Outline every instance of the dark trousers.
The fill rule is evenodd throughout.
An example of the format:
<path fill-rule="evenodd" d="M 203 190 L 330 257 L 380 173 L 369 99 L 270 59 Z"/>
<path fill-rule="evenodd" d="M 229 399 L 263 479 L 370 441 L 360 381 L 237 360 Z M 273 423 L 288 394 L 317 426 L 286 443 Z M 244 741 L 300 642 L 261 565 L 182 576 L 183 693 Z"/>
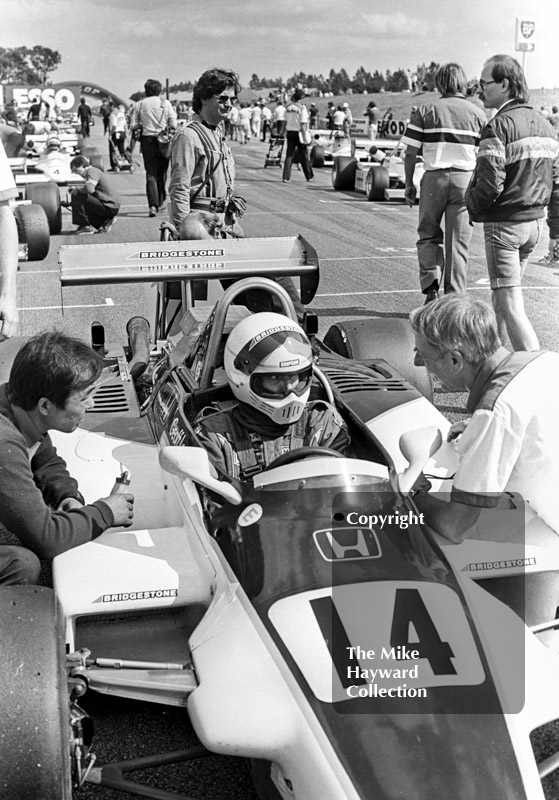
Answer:
<path fill-rule="evenodd" d="M 142 136 L 140 146 L 146 172 L 146 193 L 149 207 L 154 207 L 158 209 L 164 204 L 166 197 L 166 186 L 167 172 L 169 164 L 169 159 L 163 157 L 160 152 L 156 136 Z"/>
<path fill-rule="evenodd" d="M 295 150 L 299 152 L 299 158 L 302 169 L 307 180 L 310 180 L 313 176 L 313 171 L 309 159 L 307 146 L 302 144 L 299 139 L 299 133 L 296 131 L 286 131 L 287 150 L 283 170 L 283 180 L 289 180 L 291 175 L 291 167 Z"/>
<path fill-rule="evenodd" d="M 110 134 L 111 142 L 113 146 L 109 148 L 109 153 L 111 166 L 112 170 L 118 168 L 117 153 L 123 160 L 126 156 L 125 151 L 125 133 L 120 131 Z"/>
<path fill-rule="evenodd" d="M 82 134 L 85 138 L 90 137 L 90 119 L 88 118 L 82 117 L 80 121 L 81 121 L 81 132 Z"/>
<path fill-rule="evenodd" d="M 99 228 L 118 214 L 118 209 L 109 208 L 104 205 L 97 197 L 80 192 L 72 195 L 71 201 L 72 219 L 73 225 L 82 226 L 90 225 L 96 228 Z"/>

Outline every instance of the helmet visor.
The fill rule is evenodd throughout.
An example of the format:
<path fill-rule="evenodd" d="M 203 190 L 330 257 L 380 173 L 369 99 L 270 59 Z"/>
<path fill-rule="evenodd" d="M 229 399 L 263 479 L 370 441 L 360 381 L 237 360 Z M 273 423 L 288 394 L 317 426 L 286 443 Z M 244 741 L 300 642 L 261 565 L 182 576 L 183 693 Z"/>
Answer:
<path fill-rule="evenodd" d="M 312 380 L 312 367 L 309 367 L 301 372 L 289 373 L 265 373 L 259 372 L 252 375 L 250 379 L 250 387 L 255 394 L 266 399 L 283 399 L 292 393 L 299 397 L 305 393 L 309 388 Z"/>
<path fill-rule="evenodd" d="M 274 368 L 269 371 L 279 372 L 291 368 L 295 371 L 298 366 L 308 365 L 311 354 L 309 342 L 305 335 L 295 330 L 282 328 L 269 329 L 254 337 L 245 345 L 235 358 L 234 363 L 235 368 L 246 375 L 251 375 L 259 367 L 263 367 L 274 362 Z M 274 359 L 275 352 L 278 351 L 279 359 Z"/>

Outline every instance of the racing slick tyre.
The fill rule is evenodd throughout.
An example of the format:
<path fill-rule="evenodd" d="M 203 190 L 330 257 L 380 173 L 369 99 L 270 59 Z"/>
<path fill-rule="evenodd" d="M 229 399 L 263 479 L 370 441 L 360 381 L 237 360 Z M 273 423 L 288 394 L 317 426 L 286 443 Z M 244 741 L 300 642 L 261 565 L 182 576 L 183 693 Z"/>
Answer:
<path fill-rule="evenodd" d="M 53 180 L 45 184 L 38 184 L 30 185 L 26 191 L 26 197 L 32 204 L 36 204 L 42 207 L 46 213 L 49 224 L 49 229 L 51 234 L 56 235 L 60 234 L 62 229 L 62 210 L 59 190 L 57 185 Z"/>
<path fill-rule="evenodd" d="M 325 167 L 325 163 L 324 146 L 316 144 L 311 148 L 310 157 L 310 162 L 312 167 L 321 168 Z"/>
<path fill-rule="evenodd" d="M 103 157 L 98 153 L 92 155 L 88 157 L 91 165 L 92 166 L 104 172 L 105 170 Z"/>
<path fill-rule="evenodd" d="M 0 591 L 0 639 L 2 643 L 0 654 L 4 688 L 2 692 L 2 736 L 0 740 L 0 782 L 3 800 L 36 800 L 40 798 L 55 798 L 62 800 L 71 800 L 70 738 L 69 707 L 62 626 L 57 617 L 56 597 L 50 588 L 35 586 L 1 586 Z"/>
<path fill-rule="evenodd" d="M 332 174 L 332 185 L 335 191 L 339 191 L 350 190 L 354 189 L 355 181 L 355 177 L 357 166 L 357 161 L 354 157 L 338 156 L 333 159 Z"/>
<path fill-rule="evenodd" d="M 17 206 L 13 209 L 17 225 L 19 242 L 27 246 L 27 261 L 39 261 L 44 259 L 48 255 L 50 244 L 50 239 L 49 222 L 46 214 L 44 210 L 41 206 L 34 204 Z"/>
<path fill-rule="evenodd" d="M 381 201 L 385 200 L 385 190 L 389 188 L 389 170 L 382 166 L 378 166 L 369 168 L 366 179 L 366 196 L 368 201 Z"/>
<path fill-rule="evenodd" d="M 414 351 L 415 341 L 413 333 L 407 319 L 372 318 L 364 320 L 349 320 L 332 325 L 324 338 L 324 344 L 336 353 L 346 358 L 358 360 L 368 360 L 382 358 L 431 402 L 433 401 L 433 387 L 430 375 L 424 367 L 417 367 L 414 363 Z"/>

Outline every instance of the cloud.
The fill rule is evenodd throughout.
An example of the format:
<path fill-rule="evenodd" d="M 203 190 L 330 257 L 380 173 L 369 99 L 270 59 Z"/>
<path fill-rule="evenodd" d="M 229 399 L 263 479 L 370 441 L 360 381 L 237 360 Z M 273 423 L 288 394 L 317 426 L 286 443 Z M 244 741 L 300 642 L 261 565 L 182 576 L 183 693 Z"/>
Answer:
<path fill-rule="evenodd" d="M 139 20 L 122 20 L 120 26 L 122 33 L 129 37 L 136 37 L 142 39 L 161 39 L 165 34 L 165 30 L 163 26 L 155 24 L 147 20 L 137 19 Z"/>
<path fill-rule="evenodd" d="M 362 17 L 367 26 L 367 35 L 372 35 L 379 38 L 391 37 L 391 39 L 410 40 L 410 35 L 413 31 L 413 40 L 416 41 L 423 37 L 431 39 L 439 34 L 440 24 L 427 21 L 423 19 L 413 18 L 402 12 L 387 14 L 373 14 L 363 13 Z"/>

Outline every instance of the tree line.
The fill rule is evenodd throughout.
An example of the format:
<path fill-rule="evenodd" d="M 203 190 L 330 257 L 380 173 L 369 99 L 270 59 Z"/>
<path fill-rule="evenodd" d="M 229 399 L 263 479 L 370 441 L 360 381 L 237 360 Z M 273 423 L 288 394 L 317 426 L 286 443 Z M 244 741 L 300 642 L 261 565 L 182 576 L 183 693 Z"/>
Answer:
<path fill-rule="evenodd" d="M 49 74 L 59 66 L 62 60 L 59 52 L 43 46 L 37 45 L 31 48 L 25 47 L 7 48 L 0 47 L 0 83 L 22 84 L 36 86 L 42 86 L 46 85 Z"/>
<path fill-rule="evenodd" d="M 340 94 L 355 93 L 377 93 L 383 91 L 397 92 L 408 90 L 414 91 L 418 90 L 431 91 L 435 90 L 435 82 L 434 78 L 436 71 L 440 65 L 433 61 L 428 65 L 424 63 L 417 66 L 415 70 L 399 68 L 393 72 L 389 70 L 382 72 L 378 70 L 372 72 L 367 70 L 362 66 L 358 68 L 353 77 L 343 68 L 338 71 L 331 69 L 327 77 L 323 75 L 307 74 L 303 72 L 296 73 L 286 80 L 282 78 L 261 78 L 255 72 L 251 78 L 248 86 L 253 90 L 269 89 L 284 87 L 289 90 L 298 86 L 324 93 Z"/>
<path fill-rule="evenodd" d="M 248 84 L 252 90 L 271 90 L 284 89 L 288 91 L 297 87 L 337 95 L 351 93 L 375 93 L 383 91 L 398 92 L 408 90 L 434 91 L 435 87 L 434 75 L 440 64 L 432 61 L 429 65 L 424 64 L 418 65 L 415 71 L 399 69 L 392 72 L 388 70 L 383 73 L 378 70 L 371 72 L 360 66 L 352 78 L 344 68 L 338 71 L 331 69 L 327 77 L 302 72 L 298 72 L 286 80 L 281 77 L 273 78 L 260 77 L 254 72 Z M 169 86 L 169 93 L 192 91 L 195 82 L 184 81 Z M 131 95 L 133 102 L 144 98 L 144 92 L 138 91 Z"/>

